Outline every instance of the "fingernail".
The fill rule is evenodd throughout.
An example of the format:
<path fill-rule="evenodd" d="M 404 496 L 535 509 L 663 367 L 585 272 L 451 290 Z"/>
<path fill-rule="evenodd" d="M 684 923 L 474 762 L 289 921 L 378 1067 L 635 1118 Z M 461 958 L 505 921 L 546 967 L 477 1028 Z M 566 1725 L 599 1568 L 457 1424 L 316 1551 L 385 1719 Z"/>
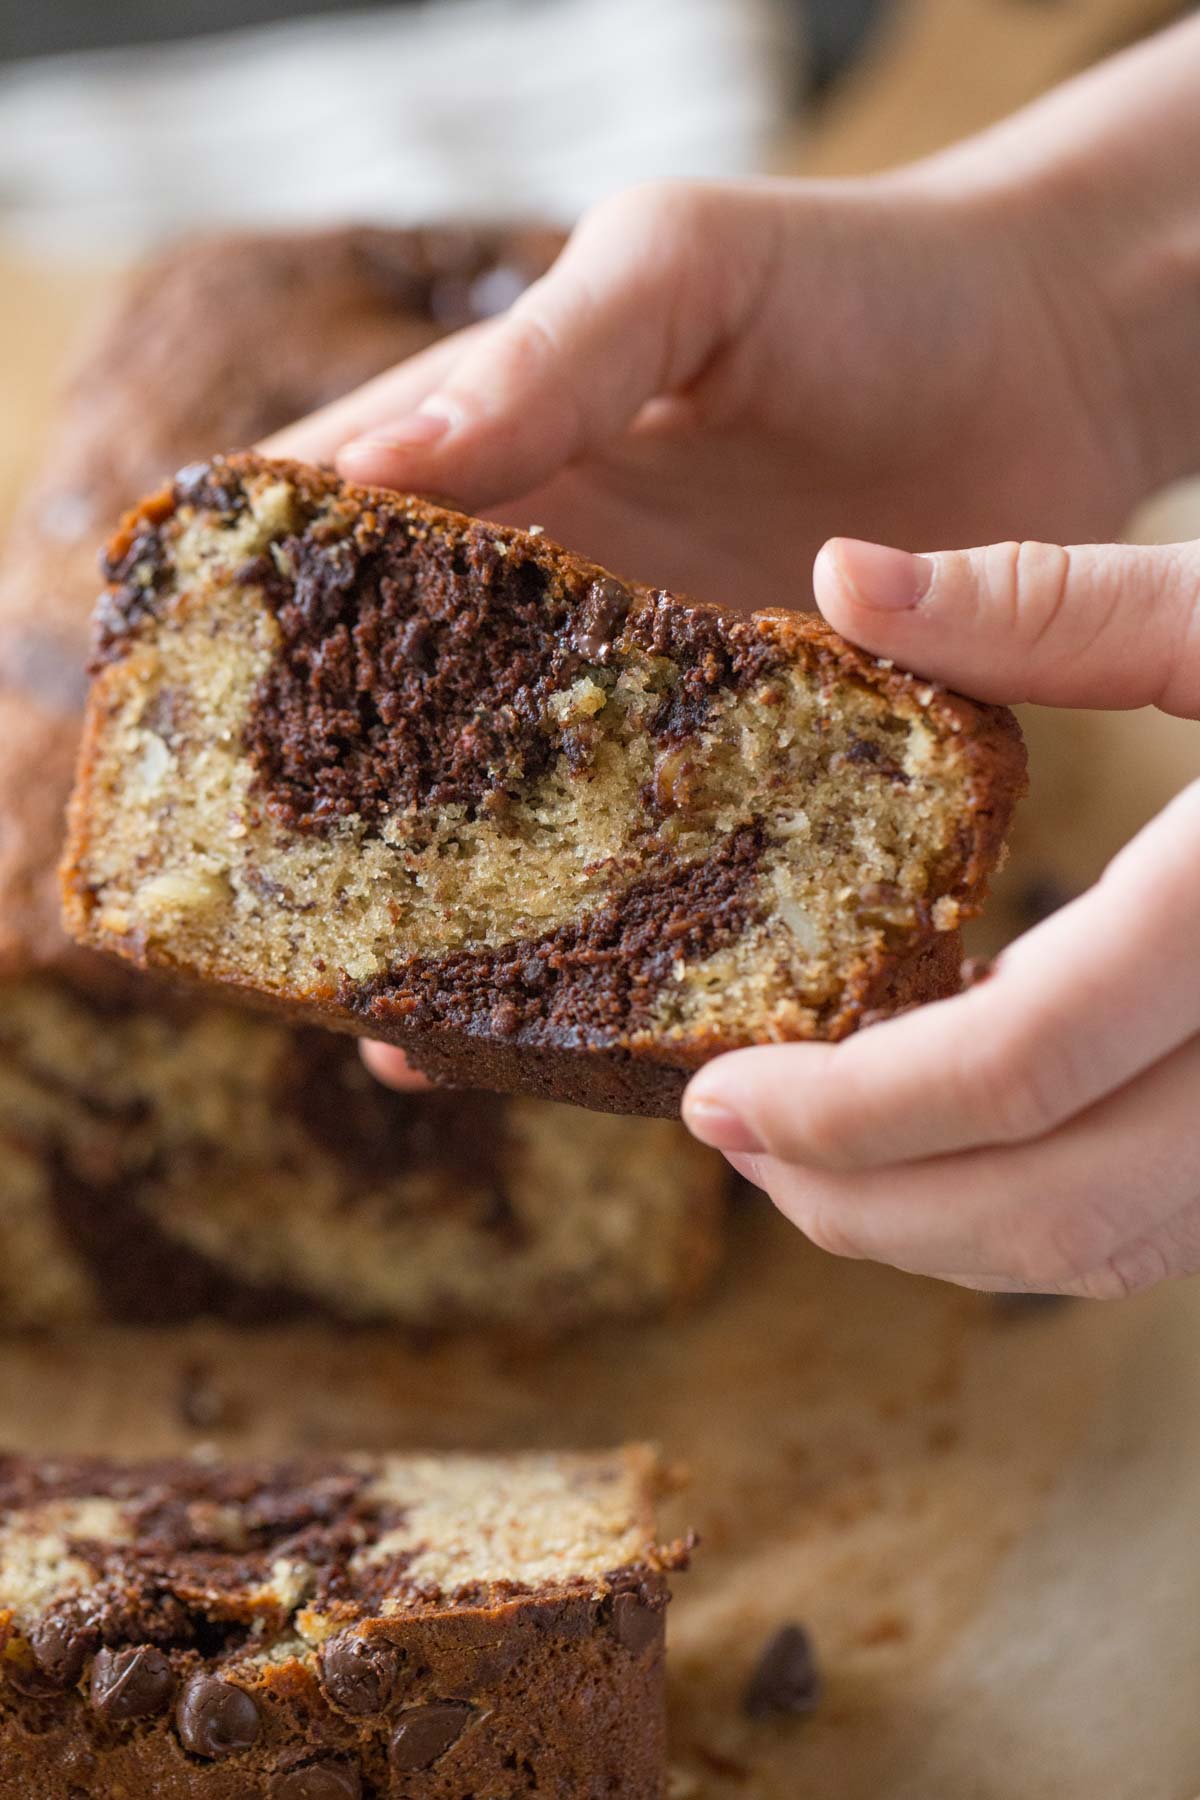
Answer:
<path fill-rule="evenodd" d="M 346 444 L 341 451 L 342 456 L 375 455 L 387 451 L 429 446 L 437 442 L 449 432 L 455 421 L 449 411 L 429 409 L 417 411 L 392 422 Z"/>
<path fill-rule="evenodd" d="M 697 1096 L 692 1099 L 685 1099 L 683 1114 L 686 1125 L 699 1141 L 721 1151 L 739 1154 L 762 1154 L 766 1148 L 741 1115 L 720 1101 Z"/>
<path fill-rule="evenodd" d="M 833 554 L 841 580 L 860 604 L 877 610 L 896 611 L 914 608 L 928 591 L 933 579 L 934 567 L 932 558 L 857 539 L 838 539 L 833 546 Z"/>

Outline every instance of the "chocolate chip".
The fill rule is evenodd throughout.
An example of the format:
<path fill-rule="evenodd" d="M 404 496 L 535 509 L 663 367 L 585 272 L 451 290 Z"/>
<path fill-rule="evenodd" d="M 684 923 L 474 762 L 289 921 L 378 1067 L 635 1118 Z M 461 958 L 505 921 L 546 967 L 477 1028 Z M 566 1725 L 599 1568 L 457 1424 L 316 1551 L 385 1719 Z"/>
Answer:
<path fill-rule="evenodd" d="M 174 1687 L 174 1675 L 167 1657 L 153 1646 L 140 1646 L 117 1651 L 105 1648 L 98 1652 L 92 1666 L 90 1686 L 91 1703 L 106 1719 L 119 1722 L 152 1715 L 166 1706 Z"/>
<path fill-rule="evenodd" d="M 839 772 L 847 766 L 862 766 L 899 786 L 909 786 L 910 777 L 901 767 L 888 758 L 882 745 L 870 740 L 852 739 L 844 751 L 835 752 L 830 758 L 829 765 L 831 771 Z"/>
<path fill-rule="evenodd" d="M 624 1591 L 614 1598 L 611 1617 L 613 1633 L 620 1644 L 634 1655 L 640 1655 L 652 1645 L 661 1641 L 664 1624 L 663 1607 L 650 1604 L 642 1594 L 632 1591 Z"/>
<path fill-rule="evenodd" d="M 187 465 L 176 473 L 174 484 L 175 499 L 178 504 L 188 504 L 199 510 L 211 510 L 226 515 L 233 515 L 244 511 L 249 503 L 238 479 L 227 474 L 223 459 L 218 457 L 207 463 L 199 462 Z"/>
<path fill-rule="evenodd" d="M 202 1363 L 190 1362 L 184 1366 L 180 1373 L 176 1399 L 178 1413 L 181 1423 L 193 1429 L 207 1431 L 216 1429 L 228 1423 L 228 1406 L 225 1398 L 212 1379 L 211 1373 Z"/>
<path fill-rule="evenodd" d="M 572 635 L 575 648 L 588 662 L 603 663 L 613 640 L 627 616 L 632 600 L 631 594 L 621 583 L 610 577 L 604 577 L 591 584 Z"/>
<path fill-rule="evenodd" d="M 393 1770 L 402 1773 L 415 1772 L 429 1768 L 457 1742 L 467 1723 L 473 1709 L 465 1703 L 436 1702 L 408 1709 L 402 1714 L 391 1738 L 389 1757 Z"/>
<path fill-rule="evenodd" d="M 357 1767 L 344 1761 L 327 1759 L 278 1773 L 272 1779 L 269 1791 L 271 1800 L 360 1800 L 362 1792 L 361 1777 Z"/>
<path fill-rule="evenodd" d="M 68 1611 L 46 1615 L 35 1624 L 28 1635 L 39 1674 L 54 1688 L 65 1689 L 75 1685 L 82 1675 L 86 1657 L 95 1641 L 95 1630 L 85 1626 L 75 1613 Z"/>
<path fill-rule="evenodd" d="M 196 1674 L 184 1687 L 176 1708 L 176 1727 L 185 1749 L 200 1757 L 215 1760 L 249 1749 L 259 1737 L 260 1723 L 258 1707 L 250 1695 L 236 1685 L 215 1676 Z"/>
<path fill-rule="evenodd" d="M 802 1626 L 792 1624 L 782 1627 L 766 1646 L 750 1680 L 743 1699 L 743 1710 L 751 1718 L 760 1719 L 783 1716 L 803 1716 L 812 1711 L 820 1697 L 820 1682 L 810 1638 Z"/>
<path fill-rule="evenodd" d="M 321 1659 L 321 1681 L 327 1697 L 338 1709 L 356 1715 L 376 1714 L 385 1711 L 393 1699 L 403 1657 L 399 1650 L 385 1640 L 350 1632 L 333 1639 L 324 1647 Z"/>
<path fill-rule="evenodd" d="M 190 499 L 193 493 L 202 489 L 210 476 L 210 464 L 205 461 L 197 461 L 185 465 L 177 470 L 174 480 L 176 494 L 182 499 Z"/>

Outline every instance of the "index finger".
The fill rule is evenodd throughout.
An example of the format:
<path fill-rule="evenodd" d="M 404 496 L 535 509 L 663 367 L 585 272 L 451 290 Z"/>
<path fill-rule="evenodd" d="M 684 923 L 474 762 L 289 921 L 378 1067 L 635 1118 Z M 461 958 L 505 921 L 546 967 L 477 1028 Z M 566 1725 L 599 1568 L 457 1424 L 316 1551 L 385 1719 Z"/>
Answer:
<path fill-rule="evenodd" d="M 389 369 L 349 393 L 262 440 L 257 447 L 263 455 L 312 462 L 331 462 L 346 442 L 369 434 L 384 424 L 418 408 L 423 400 L 438 388 L 464 353 L 496 324 L 491 320 L 464 328 Z"/>

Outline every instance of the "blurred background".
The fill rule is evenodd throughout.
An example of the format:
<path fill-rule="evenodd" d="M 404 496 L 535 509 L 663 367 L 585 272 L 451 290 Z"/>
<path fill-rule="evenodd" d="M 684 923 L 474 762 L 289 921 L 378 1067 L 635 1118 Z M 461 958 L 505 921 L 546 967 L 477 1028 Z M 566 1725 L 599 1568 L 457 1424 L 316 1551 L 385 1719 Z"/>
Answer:
<path fill-rule="evenodd" d="M 40 0 L 0 0 L 0 227 L 8 238 L 49 256 L 123 258 L 170 233 L 208 223 L 321 221 L 350 215 L 395 221 L 502 213 L 570 220 L 606 191 L 649 176 L 737 176 L 776 167 L 848 173 L 902 159 L 980 126 L 1088 61 L 1184 9 L 1173 0 L 414 0 L 338 8 L 315 0 Z"/>
<path fill-rule="evenodd" d="M 0 529 L 32 469 L 57 383 L 79 328 L 119 271 L 174 236 L 224 226 L 367 220 L 407 223 L 496 217 L 570 222 L 586 204 L 631 181 L 658 176 L 735 176 L 764 171 L 831 176 L 868 172 L 934 149 L 1008 112 L 1098 58 L 1190 9 L 1176 0 L 416 0 L 339 8 L 311 0 L 0 0 Z M 995 929 L 1007 935 L 1092 878 L 1112 850 L 1197 769 L 1195 730 L 1170 720 L 1040 716 L 1028 720 L 1036 785 Z M 1168 539 L 1200 533 L 1200 498 L 1193 487 L 1162 497 L 1129 526 L 1133 534 Z"/>

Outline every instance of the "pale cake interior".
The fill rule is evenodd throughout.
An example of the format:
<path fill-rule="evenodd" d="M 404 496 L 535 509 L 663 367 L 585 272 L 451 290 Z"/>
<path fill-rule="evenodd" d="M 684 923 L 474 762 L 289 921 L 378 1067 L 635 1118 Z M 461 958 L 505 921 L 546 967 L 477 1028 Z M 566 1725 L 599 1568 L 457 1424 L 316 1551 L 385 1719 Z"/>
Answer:
<path fill-rule="evenodd" d="M 58 982 L 30 980 L 5 986 L 0 1014 L 0 1235 L 7 1251 L 0 1272 L 0 1324 L 49 1325 L 102 1306 L 62 1236 L 54 1195 L 64 1175 L 95 1190 L 90 1206 L 104 1210 L 106 1192 L 119 1190 L 165 1238 L 252 1282 L 293 1292 L 346 1319 L 392 1320 L 425 1328 L 493 1323 L 540 1331 L 651 1311 L 696 1293 L 714 1269 L 721 1246 L 722 1165 L 670 1121 L 619 1119 L 529 1097 L 503 1101 L 503 1147 L 483 1144 L 476 1177 L 447 1194 L 445 1171 L 418 1156 L 364 1172 L 306 1128 L 304 1094 L 286 1104 L 294 1057 L 291 1030 L 264 1016 L 228 1008 L 95 1010 Z M 421 1113 L 423 1098 L 390 1096 L 377 1089 L 351 1045 L 333 1040 L 321 1078 L 335 1085 L 332 1112 L 362 1104 Z M 508 1224 L 498 1234 L 491 1222 L 501 1179 Z M 459 1129 L 473 1128 L 467 1100 Z"/>
<path fill-rule="evenodd" d="M 529 1454 L 502 1457 L 409 1455 L 373 1460 L 344 1458 L 340 1467 L 365 1477 L 362 1498 L 401 1522 L 369 1535 L 347 1559 L 349 1574 L 368 1576 L 373 1565 L 403 1566 L 403 1580 L 377 1603 L 381 1616 L 443 1604 L 490 1589 L 547 1594 L 606 1589 L 606 1578 L 654 1555 L 654 1498 L 658 1475 L 654 1452 L 636 1445 L 615 1453 Z M 138 1545 L 138 1504 L 155 1494 L 162 1477 L 151 1464 L 139 1489 L 136 1466 L 121 1472 L 123 1499 L 97 1470 L 96 1493 L 54 1494 L 6 1512 L 0 1523 L 0 1615 L 9 1614 L 19 1634 L 52 1607 L 89 1590 L 103 1574 L 103 1551 Z M 319 1573 L 296 1551 L 280 1555 L 251 1593 L 235 1587 L 224 1607 L 231 1618 L 259 1615 L 292 1654 L 318 1647 L 343 1621 L 309 1604 Z M 254 1545 L 236 1506 L 197 1500 L 194 1529 L 237 1569 L 238 1554 Z M 214 1618 L 222 1617 L 222 1582 L 209 1597 Z M 281 1609 L 291 1616 L 282 1633 L 277 1623 Z M 20 1659 L 20 1635 L 6 1653 Z"/>
<path fill-rule="evenodd" d="M 396 809 L 379 825 L 351 815 L 313 836 L 280 825 L 261 803 L 243 738 L 258 684 L 279 650 L 279 625 L 262 591 L 233 577 L 296 530 L 299 498 L 289 481 L 269 469 L 248 479 L 249 509 L 229 520 L 182 505 L 174 517 L 172 572 L 156 603 L 157 625 L 127 648 L 89 776 L 87 845 L 76 885 L 87 890 L 92 941 L 134 941 L 149 956 L 288 997 L 328 998 L 341 982 L 368 983 L 404 960 L 535 939 L 591 912 L 635 881 L 652 853 L 668 848 L 682 864 L 702 862 L 741 828 L 759 821 L 767 839 L 746 891 L 758 915 L 734 941 L 693 964 L 678 959 L 640 1035 L 660 1042 L 752 1031 L 761 1038 L 816 1036 L 851 971 L 911 945 L 914 928 L 955 931 L 960 902 L 935 890 L 970 803 L 968 767 L 951 732 L 931 721 L 929 688 L 883 694 L 850 679 L 831 683 L 796 663 L 715 697 L 697 735 L 664 750 L 648 726 L 677 672 L 666 659 L 634 649 L 584 672 L 551 702 L 561 722 L 589 721 L 591 752 L 582 771 L 562 756 L 496 819 L 455 806 Z"/>

